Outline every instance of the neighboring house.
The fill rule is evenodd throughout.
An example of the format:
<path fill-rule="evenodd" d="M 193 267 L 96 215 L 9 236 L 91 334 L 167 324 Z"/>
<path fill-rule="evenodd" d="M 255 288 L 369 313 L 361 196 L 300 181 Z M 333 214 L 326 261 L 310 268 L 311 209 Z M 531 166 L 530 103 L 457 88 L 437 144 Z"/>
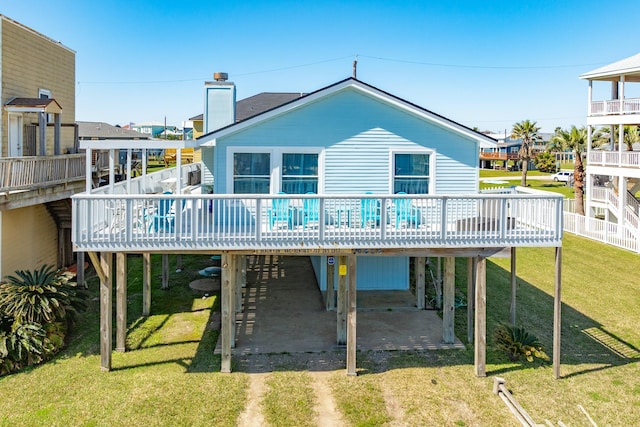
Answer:
<path fill-rule="evenodd" d="M 145 123 L 131 124 L 130 127 L 133 130 L 143 134 L 148 135 L 153 138 L 160 138 L 160 135 L 166 130 L 172 132 L 177 132 L 177 127 L 175 126 L 166 125 L 160 122 L 147 122 Z"/>
<path fill-rule="evenodd" d="M 512 139 L 506 132 L 503 134 L 493 134 L 489 133 L 486 135 L 496 140 L 498 144 L 481 146 L 480 155 L 480 167 L 486 169 L 508 169 L 511 167 L 519 168 L 519 151 L 523 142 L 519 139 Z M 545 151 L 547 144 L 550 140 L 553 134 L 547 133 L 538 133 L 540 140 L 535 142 L 532 147 L 533 157 L 540 153 Z M 529 170 L 536 169 L 533 160 L 529 166 Z"/>
<path fill-rule="evenodd" d="M 75 52 L 58 42 L 5 16 L 0 15 L 0 99 L 2 103 L 0 126 L 1 147 L 0 178 L 0 278 L 19 270 L 29 270 L 38 268 L 45 264 L 60 267 L 68 266 L 74 262 L 70 236 L 71 226 L 71 195 L 84 188 L 85 168 L 84 156 L 76 153 L 78 149 L 75 119 Z"/>
<path fill-rule="evenodd" d="M 640 189 L 640 152 L 633 147 L 630 151 L 625 143 L 619 145 L 616 141 L 624 141 L 624 126 L 640 126 L 640 98 L 626 95 L 637 94 L 640 81 L 640 53 L 583 74 L 579 77 L 588 81 L 588 107 L 587 121 L 588 137 L 590 142 L 596 129 L 606 127 L 610 129 L 610 144 L 595 150 L 588 143 L 587 152 L 585 186 L 586 201 L 585 214 L 592 217 L 604 214 L 605 220 L 625 226 L 618 229 L 621 234 L 624 229 L 624 237 L 637 236 L 640 226 L 640 205 L 635 195 Z M 599 86 L 611 95 L 603 99 L 594 97 L 594 86 Z"/>
<path fill-rule="evenodd" d="M 152 137 L 148 134 L 143 134 L 137 131 L 118 126 L 114 126 L 103 122 L 77 121 L 78 129 L 78 136 L 79 140 L 116 139 L 125 139 L 129 140 L 142 139 L 149 139 Z"/>
<path fill-rule="evenodd" d="M 123 127 L 111 125 L 103 122 L 77 121 L 78 131 L 78 140 L 147 140 L 152 138 L 149 134 L 143 134 L 133 130 Z M 109 171 L 109 160 L 107 152 L 103 152 L 95 151 L 92 158 L 93 167 L 92 172 L 95 185 L 99 185 L 106 182 Z M 119 169 L 119 174 L 122 174 L 124 165 L 126 161 L 127 153 L 124 151 L 115 153 Z M 140 166 L 141 154 L 140 150 L 133 149 L 132 154 L 133 160 L 138 162 L 137 165 Z"/>
<path fill-rule="evenodd" d="M 230 373 L 236 311 L 240 309 L 242 266 L 246 255 L 306 255 L 312 257 L 314 270 L 328 309 L 336 309 L 336 343 L 347 345 L 347 374 L 356 374 L 356 293 L 374 290 L 405 290 L 410 288 L 409 258 L 415 258 L 415 293 L 417 309 L 425 309 L 425 257 L 444 257 L 443 304 L 443 343 L 454 343 L 455 257 L 468 259 L 468 295 L 472 295 L 475 319 L 468 323 L 476 348 L 476 375 L 484 375 L 486 346 L 486 258 L 490 256 L 515 256 L 515 247 L 540 246 L 556 247 L 556 311 L 554 335 L 554 375 L 559 376 L 559 299 L 563 196 L 546 192 L 531 193 L 524 189 L 501 189 L 499 194 L 479 194 L 478 154 L 481 143 L 496 143 L 493 139 L 419 106 L 351 77 L 304 96 L 298 96 L 239 121 L 234 84 L 221 75 L 215 82 L 205 82 L 204 135 L 195 141 L 149 141 L 148 148 L 161 147 L 179 150 L 199 145 L 202 157 L 201 165 L 185 165 L 132 179 L 94 191 L 87 181 L 87 192 L 74 196 L 74 242 L 76 250 L 88 252 L 101 280 L 101 367 L 111 369 L 112 277 L 117 269 L 116 316 L 116 349 L 124 351 L 126 334 L 126 253 L 142 253 L 145 272 L 150 268 L 149 253 L 222 253 L 221 330 L 221 371 Z M 200 166 L 214 194 L 186 187 L 188 171 Z M 83 141 L 88 158 L 93 150 L 108 147 L 111 152 L 136 145 L 135 141 Z M 150 274 L 146 273 L 143 285 L 143 313 L 150 313 Z M 118 267 L 112 265 L 115 251 Z"/>

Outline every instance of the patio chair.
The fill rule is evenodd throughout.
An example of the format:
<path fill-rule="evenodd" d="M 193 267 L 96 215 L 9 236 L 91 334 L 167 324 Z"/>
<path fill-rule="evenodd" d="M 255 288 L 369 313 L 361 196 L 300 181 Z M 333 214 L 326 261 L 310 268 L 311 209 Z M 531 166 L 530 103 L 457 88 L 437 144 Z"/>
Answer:
<path fill-rule="evenodd" d="M 173 210 L 174 206 L 174 199 L 163 199 L 159 201 L 157 209 L 155 209 L 150 217 L 149 232 L 157 232 L 161 231 L 170 232 L 174 232 L 175 214 Z M 166 192 L 162 194 L 173 194 L 170 192 Z"/>
<path fill-rule="evenodd" d="M 417 227 L 420 225 L 421 219 L 421 214 L 420 210 L 412 205 L 411 199 L 401 198 L 403 199 L 396 199 L 394 203 L 395 213 L 395 225 L 398 229 L 403 221 L 406 223 L 406 226 L 413 224 Z M 408 194 L 404 192 L 399 192 L 395 194 L 402 195 Z"/>
<path fill-rule="evenodd" d="M 303 228 L 306 228 L 309 222 L 319 222 L 320 218 L 319 217 L 319 199 L 315 198 L 307 198 L 303 200 L 303 205 L 302 220 Z M 316 194 L 312 192 L 305 193 L 309 195 L 311 194 Z"/>
<path fill-rule="evenodd" d="M 380 225 L 381 215 L 381 208 L 380 201 L 374 198 L 362 198 L 361 201 L 361 223 L 362 227 L 367 227 L 371 222 L 375 226 Z M 364 194 L 368 195 L 373 194 L 372 192 L 367 192 Z"/>
<path fill-rule="evenodd" d="M 291 212 L 289 204 L 289 199 L 272 199 L 272 207 L 268 209 L 269 225 L 270 231 L 278 223 L 285 223 L 287 228 L 292 228 L 292 219 Z M 287 194 L 282 192 L 277 193 L 280 194 Z"/>

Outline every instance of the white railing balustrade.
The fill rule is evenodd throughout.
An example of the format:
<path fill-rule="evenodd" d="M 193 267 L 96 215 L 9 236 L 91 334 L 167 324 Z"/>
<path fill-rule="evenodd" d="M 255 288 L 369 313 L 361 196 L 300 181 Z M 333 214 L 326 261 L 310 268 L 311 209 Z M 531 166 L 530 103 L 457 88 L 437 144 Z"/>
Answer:
<path fill-rule="evenodd" d="M 616 167 L 619 166 L 640 168 L 640 152 L 636 151 L 606 151 L 594 150 L 589 153 L 589 165 L 612 166 Z"/>
<path fill-rule="evenodd" d="M 302 249 L 324 251 L 333 249 L 386 248 L 543 246 L 556 246 L 562 243 L 562 196 L 552 194 L 514 194 L 516 190 L 511 188 L 511 194 L 451 195 L 286 195 L 118 194 L 80 194 L 73 196 L 73 240 L 76 250 L 89 251 L 249 250 L 272 249 Z"/>
<path fill-rule="evenodd" d="M 591 101 L 590 114 L 591 116 L 606 115 L 631 114 L 636 114 L 640 113 L 640 98 L 627 98 L 623 99 L 619 99 L 599 101 Z"/>

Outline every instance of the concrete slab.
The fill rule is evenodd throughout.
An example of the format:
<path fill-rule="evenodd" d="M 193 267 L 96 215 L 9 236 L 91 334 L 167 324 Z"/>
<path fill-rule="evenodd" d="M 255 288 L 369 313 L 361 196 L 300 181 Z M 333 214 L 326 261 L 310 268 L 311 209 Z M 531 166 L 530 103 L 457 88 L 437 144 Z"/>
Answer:
<path fill-rule="evenodd" d="M 327 312 L 324 308 L 323 297 L 319 289 L 308 257 L 279 256 L 248 256 L 247 283 L 243 296 L 244 310 L 237 315 L 236 345 L 233 354 L 238 355 L 277 353 L 323 352 L 344 348 L 336 346 L 336 312 Z M 415 298 L 411 292 L 385 291 L 360 291 L 358 295 L 357 330 L 357 348 L 362 351 L 373 350 L 424 350 L 465 348 L 457 338 L 454 344 L 442 343 L 443 329 L 442 319 L 433 310 L 419 310 L 415 308 Z"/>

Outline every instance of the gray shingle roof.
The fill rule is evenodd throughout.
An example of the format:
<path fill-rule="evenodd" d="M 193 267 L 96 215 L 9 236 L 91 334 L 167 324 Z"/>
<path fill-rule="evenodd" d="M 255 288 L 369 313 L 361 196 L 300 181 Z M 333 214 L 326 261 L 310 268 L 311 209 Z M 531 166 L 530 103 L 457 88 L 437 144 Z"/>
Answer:
<path fill-rule="evenodd" d="M 78 129 L 78 135 L 79 139 L 150 139 L 150 135 L 143 134 L 136 131 L 115 126 L 102 122 L 77 121 Z"/>
<path fill-rule="evenodd" d="M 240 122 L 259 114 L 280 106 L 303 96 L 307 94 L 303 93 L 276 92 L 263 92 L 241 100 L 236 102 L 236 122 Z M 188 120 L 203 120 L 203 114 L 199 114 L 192 117 Z"/>

